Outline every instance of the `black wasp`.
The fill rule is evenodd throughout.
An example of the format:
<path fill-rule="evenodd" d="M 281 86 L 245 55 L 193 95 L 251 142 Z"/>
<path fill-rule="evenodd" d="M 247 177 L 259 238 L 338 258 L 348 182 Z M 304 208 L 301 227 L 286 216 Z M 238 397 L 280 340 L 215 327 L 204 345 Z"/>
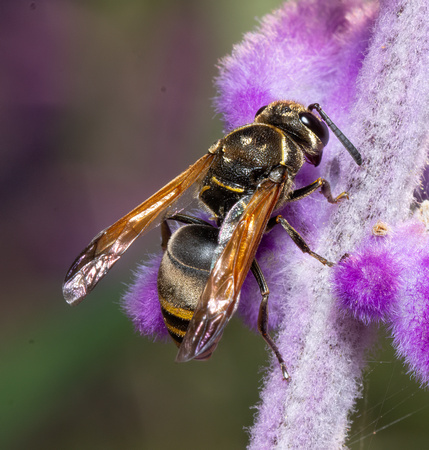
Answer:
<path fill-rule="evenodd" d="M 316 167 L 320 162 L 323 150 L 329 139 L 328 125 L 360 166 L 362 160 L 359 152 L 332 122 L 317 103 L 306 107 L 292 101 L 277 101 L 258 109 L 253 123 L 237 128 L 211 146 L 205 155 L 151 197 L 115 223 L 98 234 L 76 259 L 66 275 L 63 287 L 64 296 L 69 304 L 77 304 L 87 295 L 136 239 L 154 225 L 161 223 L 164 253 L 158 276 L 158 292 L 165 323 L 171 336 L 179 348 L 176 360 L 182 362 L 194 359 L 208 359 L 214 351 L 223 333 L 224 328 L 236 310 L 242 285 L 250 269 L 257 280 L 262 296 L 257 327 L 278 358 L 285 379 L 289 378 L 283 359 L 267 331 L 269 290 L 255 256 L 263 234 L 277 224 L 281 225 L 300 249 L 327 265 L 331 263 L 311 250 L 296 230 L 282 216 L 274 213 L 285 203 L 301 199 L 319 189 L 331 204 L 348 196 L 345 192 L 333 198 L 328 181 L 320 178 L 308 186 L 293 190 L 293 183 L 296 175 L 306 161 Z M 199 199 L 214 217 L 216 227 L 197 218 L 179 213 L 176 201 L 191 187 L 196 187 Z M 167 223 L 170 219 L 186 224 L 172 234 Z M 313 110 L 317 111 L 322 119 L 314 114 Z"/>

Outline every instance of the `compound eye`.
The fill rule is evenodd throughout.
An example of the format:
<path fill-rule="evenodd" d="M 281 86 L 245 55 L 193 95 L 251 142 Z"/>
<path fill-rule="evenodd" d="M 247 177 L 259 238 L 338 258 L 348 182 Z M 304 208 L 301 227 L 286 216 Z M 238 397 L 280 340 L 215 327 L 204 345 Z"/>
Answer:
<path fill-rule="evenodd" d="M 255 117 L 256 117 L 263 112 L 264 109 L 267 108 L 268 105 L 264 105 L 266 106 L 261 106 L 263 107 L 259 108 L 255 115 Z"/>
<path fill-rule="evenodd" d="M 301 122 L 311 131 L 318 137 L 324 146 L 326 146 L 329 140 L 329 133 L 328 128 L 324 122 L 320 120 L 311 113 L 309 112 L 303 112 L 299 114 Z"/>

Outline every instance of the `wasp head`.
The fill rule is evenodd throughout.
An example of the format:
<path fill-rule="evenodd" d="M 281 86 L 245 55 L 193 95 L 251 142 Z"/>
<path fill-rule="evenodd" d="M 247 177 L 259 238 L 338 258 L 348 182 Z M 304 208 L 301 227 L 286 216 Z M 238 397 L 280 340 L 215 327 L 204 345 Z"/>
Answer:
<path fill-rule="evenodd" d="M 319 165 L 322 157 L 323 149 L 327 144 L 329 140 L 329 132 L 325 123 L 308 109 L 298 103 L 291 101 L 276 101 L 260 108 L 255 115 L 254 123 L 263 123 L 275 126 L 284 132 L 298 144 L 301 148 L 307 161 L 315 166 Z"/>

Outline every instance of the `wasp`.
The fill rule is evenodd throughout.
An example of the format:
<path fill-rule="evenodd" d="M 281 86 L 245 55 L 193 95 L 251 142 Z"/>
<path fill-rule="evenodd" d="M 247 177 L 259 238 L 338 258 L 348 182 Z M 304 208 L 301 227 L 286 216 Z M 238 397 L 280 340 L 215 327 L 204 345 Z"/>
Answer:
<path fill-rule="evenodd" d="M 307 107 L 292 101 L 275 101 L 259 109 L 256 113 L 253 123 L 237 128 L 211 146 L 207 153 L 177 177 L 118 221 L 98 234 L 80 254 L 67 272 L 63 286 L 63 294 L 69 304 L 76 305 L 91 291 L 134 241 L 154 226 L 161 224 L 162 244 L 164 252 L 158 275 L 158 289 L 161 308 L 168 331 L 179 348 L 176 361 L 182 362 L 194 359 L 205 360 L 211 356 L 222 336 L 225 327 L 237 308 L 242 285 L 249 271 L 254 275 L 260 289 L 262 299 L 259 310 L 258 329 L 278 359 L 284 379 L 290 379 L 285 363 L 277 347 L 268 332 L 268 304 L 269 290 L 263 274 L 255 258 L 258 247 L 264 234 L 279 223 L 300 249 L 325 265 L 332 266 L 331 262 L 311 250 L 304 240 L 282 215 L 275 213 L 286 203 L 299 200 L 320 189 L 329 203 L 336 203 L 349 196 L 344 192 L 333 198 L 328 181 L 320 177 L 309 185 L 294 190 L 294 178 L 306 162 L 316 166 L 320 163 L 323 151 L 329 140 L 328 126 L 360 166 L 362 162 L 360 153 L 336 126 L 317 103 Z M 192 192 L 213 217 L 214 225 L 190 215 L 182 214 L 178 201 L 187 192 Z M 185 224 L 172 233 L 167 222 L 174 221 Z"/>

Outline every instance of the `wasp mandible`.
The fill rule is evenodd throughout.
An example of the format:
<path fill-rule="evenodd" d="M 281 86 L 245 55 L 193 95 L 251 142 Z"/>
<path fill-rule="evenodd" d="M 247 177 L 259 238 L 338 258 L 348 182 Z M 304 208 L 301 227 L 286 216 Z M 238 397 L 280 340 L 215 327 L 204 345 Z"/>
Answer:
<path fill-rule="evenodd" d="M 168 331 L 179 348 L 176 361 L 182 362 L 194 359 L 207 360 L 215 349 L 229 320 L 237 309 L 241 287 L 249 271 L 255 276 L 262 295 L 257 328 L 277 357 L 285 379 L 289 378 L 284 360 L 268 332 L 268 302 L 269 290 L 263 274 L 255 258 L 258 247 L 265 232 L 279 223 L 300 249 L 329 267 L 333 264 L 310 249 L 304 240 L 285 218 L 276 213 L 284 204 L 304 198 L 320 188 L 328 202 L 335 203 L 348 196 L 345 192 L 333 198 L 328 181 L 319 178 L 308 186 L 293 190 L 294 178 L 306 161 L 316 167 L 321 161 L 323 150 L 329 139 L 328 126 L 349 152 L 359 166 L 362 161 L 359 152 L 335 125 L 317 103 L 307 107 L 292 101 L 275 101 L 257 110 L 253 123 L 237 128 L 211 146 L 207 153 L 177 177 L 118 221 L 98 234 L 75 260 L 66 275 L 63 287 L 64 297 L 69 304 L 77 304 L 88 294 L 135 240 L 155 225 L 161 224 L 163 255 L 158 277 L 158 291 L 161 308 Z M 216 226 L 181 212 L 176 201 L 192 187 L 196 188 L 198 199 L 212 215 Z M 186 224 L 172 234 L 167 223 L 172 220 Z"/>

